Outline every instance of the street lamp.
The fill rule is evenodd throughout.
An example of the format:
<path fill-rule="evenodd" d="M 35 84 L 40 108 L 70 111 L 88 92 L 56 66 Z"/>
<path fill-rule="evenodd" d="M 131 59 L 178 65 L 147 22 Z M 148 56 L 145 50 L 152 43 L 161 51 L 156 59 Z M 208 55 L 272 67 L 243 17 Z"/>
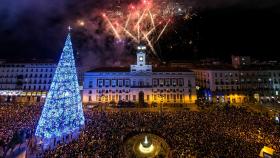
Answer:
<path fill-rule="evenodd" d="M 103 93 L 98 96 L 101 98 L 101 112 L 103 108 L 102 109 L 105 98 L 105 95 Z"/>
<path fill-rule="evenodd" d="M 158 96 L 160 100 L 160 104 L 161 102 L 160 106 L 160 110 L 162 113 L 163 107 L 163 103 L 164 95 L 163 94 L 159 94 L 159 96 Z"/>

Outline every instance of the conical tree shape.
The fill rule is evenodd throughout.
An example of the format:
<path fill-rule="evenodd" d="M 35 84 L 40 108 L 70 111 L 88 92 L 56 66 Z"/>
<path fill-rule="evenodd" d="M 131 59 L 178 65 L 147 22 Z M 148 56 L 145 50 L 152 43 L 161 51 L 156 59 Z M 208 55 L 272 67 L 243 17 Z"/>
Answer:
<path fill-rule="evenodd" d="M 52 82 L 43 109 L 36 131 L 35 135 L 41 138 L 46 139 L 58 137 L 69 134 L 75 131 L 79 130 L 80 127 L 84 125 L 84 117 L 79 89 L 78 81 L 73 52 L 70 33 L 69 33 L 66 40 L 65 45 Z"/>

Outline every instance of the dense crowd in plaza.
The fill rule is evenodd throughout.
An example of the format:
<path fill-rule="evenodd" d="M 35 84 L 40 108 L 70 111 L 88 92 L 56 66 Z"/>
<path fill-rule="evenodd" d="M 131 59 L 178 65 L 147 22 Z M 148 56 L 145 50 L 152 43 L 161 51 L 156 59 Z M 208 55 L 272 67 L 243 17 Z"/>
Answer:
<path fill-rule="evenodd" d="M 5 103 L 1 103 L 0 106 L 0 158 L 1 156 L 1 152 L 3 155 L 3 150 L 13 146 L 13 144 L 17 143 L 15 139 L 14 138 L 24 131 L 26 139 L 27 135 L 33 135 L 35 129 L 42 109 L 42 106 L 37 104 L 27 105 L 19 104 Z"/>
<path fill-rule="evenodd" d="M 220 156 L 227 157 L 248 157 L 256 158 L 264 145 L 268 145 L 279 151 L 280 149 L 280 134 L 278 128 L 270 118 L 256 113 L 248 112 L 246 109 L 230 107 L 232 108 L 215 108 L 211 110 L 198 112 L 182 111 L 162 112 L 164 113 L 154 112 L 142 112 L 126 111 L 102 112 L 85 110 L 86 125 L 80 134 L 79 138 L 67 144 L 58 145 L 56 149 L 50 150 L 36 154 L 37 157 L 77 157 L 81 156 L 86 157 L 126 157 L 122 145 L 127 138 L 141 132 L 153 133 L 165 139 L 169 145 L 171 150 L 171 157 L 216 157 Z M 9 142 L 14 132 L 23 128 L 32 129 L 33 133 L 40 114 L 41 106 L 6 106 L 0 108 L 0 140 L 4 140 L 4 146 Z"/>

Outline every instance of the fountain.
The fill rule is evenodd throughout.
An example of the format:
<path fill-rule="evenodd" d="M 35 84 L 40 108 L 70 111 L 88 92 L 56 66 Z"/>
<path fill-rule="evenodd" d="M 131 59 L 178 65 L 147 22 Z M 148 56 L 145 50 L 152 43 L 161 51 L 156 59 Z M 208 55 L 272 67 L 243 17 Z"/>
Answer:
<path fill-rule="evenodd" d="M 125 141 L 125 142 L 122 148 L 123 148 L 125 155 L 125 157 L 129 157 L 146 158 L 150 158 L 159 157 L 168 158 L 169 156 L 170 150 L 169 146 L 165 141 L 164 139 L 154 134 L 148 133 L 142 133 L 131 137 Z"/>
<path fill-rule="evenodd" d="M 148 138 L 146 135 L 143 143 L 142 141 L 139 145 L 139 149 L 141 153 L 142 152 L 144 154 L 148 154 L 152 152 L 153 152 L 154 148 L 154 147 L 151 141 L 149 143 Z"/>

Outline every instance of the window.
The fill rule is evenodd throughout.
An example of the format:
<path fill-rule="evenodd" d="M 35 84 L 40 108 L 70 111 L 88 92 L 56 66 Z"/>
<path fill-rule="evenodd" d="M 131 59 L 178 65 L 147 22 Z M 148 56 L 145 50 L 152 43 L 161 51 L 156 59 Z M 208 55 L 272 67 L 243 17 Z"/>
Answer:
<path fill-rule="evenodd" d="M 153 86 L 157 86 L 157 84 L 158 84 L 156 79 L 153 79 Z"/>
<path fill-rule="evenodd" d="M 136 81 L 133 81 L 133 86 L 136 86 Z"/>
<path fill-rule="evenodd" d="M 110 86 L 110 80 L 106 79 L 108 80 L 105 80 L 105 86 L 108 87 Z"/>
<path fill-rule="evenodd" d="M 220 84 L 224 84 L 223 79 L 221 79 L 220 82 Z"/>
<path fill-rule="evenodd" d="M 192 87 L 192 83 L 189 79 L 188 81 L 188 86 L 191 87 Z"/>
<path fill-rule="evenodd" d="M 123 86 L 123 80 L 118 80 L 118 86 L 121 87 Z"/>
<path fill-rule="evenodd" d="M 112 87 L 115 87 L 117 84 L 116 80 L 112 80 Z"/>
<path fill-rule="evenodd" d="M 130 86 L 130 81 L 129 80 L 125 80 L 125 86 L 128 87 Z"/>
<path fill-rule="evenodd" d="M 179 79 L 178 82 L 179 80 L 179 86 L 183 86 L 183 79 Z M 189 84 L 190 86 L 190 81 Z"/>
<path fill-rule="evenodd" d="M 98 86 L 101 87 L 103 86 L 103 80 L 98 80 Z"/>
<path fill-rule="evenodd" d="M 146 82 L 146 86 L 150 86 L 150 83 L 148 82 Z"/>
<path fill-rule="evenodd" d="M 88 94 L 92 94 L 92 93 L 91 89 L 88 93 Z"/>
<path fill-rule="evenodd" d="M 165 84 L 166 86 L 170 86 L 170 79 L 165 79 Z"/>
<path fill-rule="evenodd" d="M 164 85 L 164 79 L 160 79 L 159 81 L 159 85 L 162 86 Z"/>
<path fill-rule="evenodd" d="M 177 85 L 177 83 L 176 79 L 172 79 L 172 85 L 175 86 Z"/>
<path fill-rule="evenodd" d="M 133 95 L 133 101 L 136 101 L 136 95 Z"/>

